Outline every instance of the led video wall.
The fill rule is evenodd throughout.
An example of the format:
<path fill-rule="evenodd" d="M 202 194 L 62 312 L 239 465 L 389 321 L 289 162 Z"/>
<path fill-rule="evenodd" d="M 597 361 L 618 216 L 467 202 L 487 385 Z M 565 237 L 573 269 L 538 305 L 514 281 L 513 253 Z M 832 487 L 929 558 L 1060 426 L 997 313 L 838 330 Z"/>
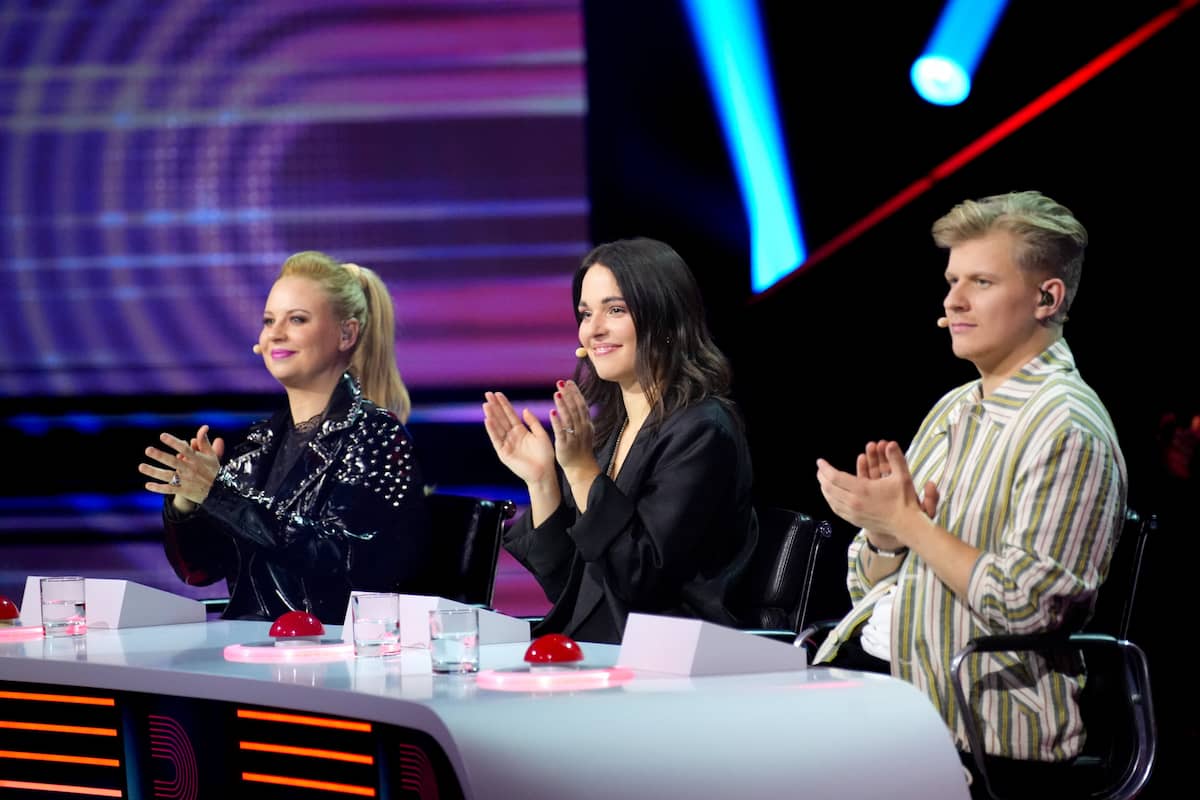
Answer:
<path fill-rule="evenodd" d="M 168 0 L 153 3 L 113 0 L 76 4 L 4 3 L 0 17 L 0 397 L 277 391 L 277 386 L 252 353 L 266 293 L 281 262 L 292 252 L 314 248 L 377 269 L 390 286 L 397 308 L 398 362 L 412 387 L 547 384 L 575 362 L 569 275 L 589 246 L 583 140 L 585 104 L 582 21 L 578 0 L 375 2 L 364 0 Z"/>

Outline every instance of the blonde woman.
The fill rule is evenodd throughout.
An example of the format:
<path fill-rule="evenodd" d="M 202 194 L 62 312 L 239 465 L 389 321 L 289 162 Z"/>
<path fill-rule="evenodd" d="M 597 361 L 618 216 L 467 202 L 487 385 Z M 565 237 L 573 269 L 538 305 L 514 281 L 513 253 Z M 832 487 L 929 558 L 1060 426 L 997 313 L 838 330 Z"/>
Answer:
<path fill-rule="evenodd" d="M 159 439 L 167 449 L 150 447 L 144 452 L 153 462 L 139 465 L 147 490 L 164 496 L 165 551 L 178 576 L 190 585 L 207 585 L 225 578 L 231 594 L 224 618 L 271 620 L 290 610 L 307 610 L 326 623 L 341 624 L 351 590 L 416 591 L 430 551 L 430 525 L 423 497 L 423 479 L 405 423 L 410 402 L 394 361 L 394 310 L 386 286 L 372 270 L 334 260 L 321 252 L 305 251 L 286 259 L 267 299 L 255 351 L 287 394 L 287 407 L 253 426 L 225 461 L 223 439 L 209 439 L 209 425 L 203 425 L 189 442 L 164 432 Z"/>

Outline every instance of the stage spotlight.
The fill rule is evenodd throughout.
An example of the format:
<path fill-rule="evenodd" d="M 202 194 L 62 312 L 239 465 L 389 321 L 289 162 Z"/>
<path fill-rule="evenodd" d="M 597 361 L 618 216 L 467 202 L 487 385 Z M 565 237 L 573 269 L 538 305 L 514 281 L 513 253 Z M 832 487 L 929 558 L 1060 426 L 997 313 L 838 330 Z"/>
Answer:
<path fill-rule="evenodd" d="M 923 53 L 913 64 L 910 71 L 910 79 L 917 93 L 929 103 L 946 106 L 955 105 L 964 101 L 969 94 L 975 69 L 1007 4 L 1007 0 L 951 0 L 946 5 Z"/>
<path fill-rule="evenodd" d="M 720 120 L 748 218 L 751 238 L 751 282 L 754 293 L 762 292 L 798 267 L 806 256 L 777 110 L 756 3 L 728 2 L 724 0 L 685 0 L 684 4 Z"/>
<path fill-rule="evenodd" d="M 912 66 L 910 76 L 911 80 L 919 95 L 928 102 L 938 105 L 955 105 L 961 103 L 970 93 L 971 78 L 959 63 L 943 56 L 927 55 L 917 59 Z"/>

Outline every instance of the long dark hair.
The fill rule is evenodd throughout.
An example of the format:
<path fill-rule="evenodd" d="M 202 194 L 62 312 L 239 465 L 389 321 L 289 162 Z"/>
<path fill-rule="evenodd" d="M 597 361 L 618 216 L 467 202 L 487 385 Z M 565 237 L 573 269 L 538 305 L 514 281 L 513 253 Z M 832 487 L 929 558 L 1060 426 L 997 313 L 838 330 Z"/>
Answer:
<path fill-rule="evenodd" d="M 584 257 L 573 278 L 572 295 L 577 325 L 581 322 L 579 307 L 584 276 L 593 265 L 602 265 L 612 272 L 634 322 L 637 343 L 636 376 L 651 405 L 651 424 L 660 424 L 669 414 L 710 397 L 718 399 L 737 417 L 736 410 L 728 396 L 733 372 L 728 360 L 715 344 L 707 327 L 701 293 L 694 276 L 680 255 L 666 243 L 648 238 L 631 238 L 599 245 Z M 598 378 L 589 359 L 581 361 L 574 376 L 589 404 L 599 407 L 595 423 L 597 441 L 604 441 L 625 416 L 619 384 Z"/>

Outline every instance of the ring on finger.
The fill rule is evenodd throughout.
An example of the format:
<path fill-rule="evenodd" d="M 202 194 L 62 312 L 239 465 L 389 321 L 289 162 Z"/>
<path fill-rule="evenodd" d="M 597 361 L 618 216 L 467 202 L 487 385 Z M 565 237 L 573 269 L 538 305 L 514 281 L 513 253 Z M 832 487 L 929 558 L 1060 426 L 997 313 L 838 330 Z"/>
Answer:
<path fill-rule="evenodd" d="M 170 480 L 168 485 L 174 487 L 178 487 L 181 485 L 181 481 L 179 473 L 175 472 L 172 476 Z"/>

